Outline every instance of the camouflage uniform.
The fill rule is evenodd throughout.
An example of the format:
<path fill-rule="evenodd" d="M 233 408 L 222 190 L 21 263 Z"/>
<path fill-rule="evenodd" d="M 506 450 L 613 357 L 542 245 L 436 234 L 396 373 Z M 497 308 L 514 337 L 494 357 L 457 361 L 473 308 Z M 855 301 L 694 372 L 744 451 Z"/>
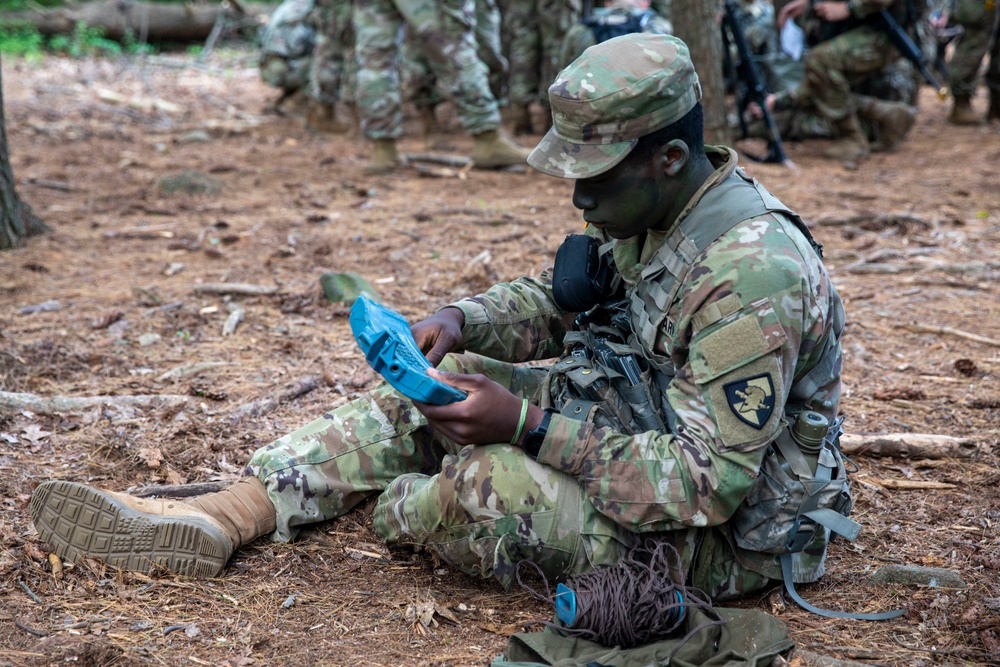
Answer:
<path fill-rule="evenodd" d="M 354 36 L 352 24 L 352 2 L 348 0 L 315 0 L 315 7 L 311 17 L 317 36 L 309 73 L 309 97 L 325 104 L 333 104 L 340 100 L 347 102 L 353 101 L 356 75 Z"/>
<path fill-rule="evenodd" d="M 885 32 L 871 25 L 860 23 L 811 48 L 805 59 L 805 74 L 802 84 L 788 94 L 796 104 L 813 104 L 823 116 L 834 122 L 840 121 L 854 114 L 855 109 L 851 96 L 851 86 L 885 67 L 900 56 Z M 905 0 L 857 0 L 852 3 L 853 18 L 847 22 L 855 22 L 863 20 L 882 9 L 888 9 L 895 15 L 905 11 Z"/>
<path fill-rule="evenodd" d="M 632 2 L 624 2 L 620 0 L 605 7 L 592 9 L 591 15 L 595 20 L 607 23 L 628 21 L 633 16 L 640 18 L 641 32 L 666 35 L 673 34 L 673 28 L 671 22 L 651 10 L 645 15 L 645 10 L 639 10 L 635 9 Z M 597 39 L 591 27 L 581 22 L 574 25 L 567 31 L 563 39 L 559 58 L 560 68 L 572 63 L 583 51 L 597 43 Z"/>
<path fill-rule="evenodd" d="M 834 418 L 839 403 L 841 305 L 825 269 L 796 223 L 797 217 L 741 173 L 733 150 L 715 147 L 707 152 L 716 169 L 671 224 L 661 231 L 613 242 L 613 259 L 625 285 L 636 349 L 653 368 L 645 378 L 667 429 L 626 432 L 572 416 L 559 382 L 575 372 L 567 344 L 575 319 L 555 303 L 550 274 L 518 279 L 452 305 L 464 312 L 463 354 L 446 357 L 444 369 L 482 374 L 541 407 L 566 408 L 566 414 L 555 413 L 535 458 L 508 443 L 460 447 L 432 430 L 412 403 L 385 385 L 255 452 L 248 469 L 264 483 L 277 512 L 275 539 L 290 540 L 301 525 L 338 516 L 371 495 L 379 496 L 374 515 L 375 532 L 390 544 L 425 544 L 465 572 L 494 576 L 509 586 L 517 561 L 531 559 L 550 577 L 569 577 L 615 561 L 644 533 L 670 541 L 682 555 L 682 576 L 718 599 L 754 591 L 781 574 L 775 556 L 737 548 L 729 520 L 753 491 L 769 444 L 783 427 L 785 408 L 797 403 Z M 543 172 L 565 178 L 587 178 L 611 168 L 631 152 L 637 137 L 674 123 L 697 106 L 701 91 L 684 43 L 665 36 L 627 35 L 592 48 L 549 88 L 555 124 L 528 161 Z M 702 252 L 691 254 L 692 241 L 679 236 L 686 220 L 701 220 L 726 203 L 733 188 L 746 188 L 773 205 L 764 213 L 740 217 Z M 822 574 L 828 534 L 821 529 L 794 561 L 795 581 L 813 581 Z M 513 364 L 559 357 L 549 369 Z M 664 289 L 678 272 L 675 292 Z M 747 407 L 754 390 L 760 400 Z M 590 226 L 588 233 L 609 240 Z"/>
<path fill-rule="evenodd" d="M 957 0 L 953 20 L 965 29 L 949 61 L 951 91 L 956 97 L 963 96 L 970 98 L 975 94 L 976 80 L 983 56 L 989 52 L 990 62 L 985 79 L 986 85 L 990 92 L 991 98 L 1000 102 L 1000 34 L 998 30 L 1000 18 L 1000 4 L 993 0 Z"/>
<path fill-rule="evenodd" d="M 272 14 L 260 35 L 261 48 L 260 65 L 262 79 L 271 86 L 281 88 L 286 94 L 290 94 L 304 87 L 308 83 L 311 57 L 316 37 L 315 29 L 307 19 L 314 9 L 312 0 L 285 0 Z"/>
<path fill-rule="evenodd" d="M 405 25 L 410 36 L 427 57 L 429 64 L 446 96 L 455 104 L 464 129 L 473 135 L 497 129 L 500 121 L 496 100 L 490 91 L 487 66 L 477 57 L 474 32 L 475 24 L 474 0 L 355 0 L 354 16 L 358 64 L 358 103 L 362 113 L 364 132 L 369 139 L 396 139 L 402 135 L 401 88 L 397 59 L 400 51 L 398 32 Z"/>
<path fill-rule="evenodd" d="M 560 59 L 560 51 L 564 34 L 579 20 L 580 4 L 578 0 L 509 0 L 507 14 L 503 17 L 504 29 L 510 33 L 509 55 L 510 69 L 508 80 L 509 98 L 512 105 L 524 106 L 537 102 L 547 107 L 546 90 L 564 64 Z"/>
<path fill-rule="evenodd" d="M 500 41 L 500 13 L 494 0 L 476 0 L 475 31 L 477 54 L 489 70 L 490 86 L 495 98 L 500 99 L 503 93 L 508 66 L 507 60 L 502 53 Z M 408 35 L 404 39 L 400 59 L 401 77 L 407 98 L 417 106 L 435 106 L 444 101 L 444 97 L 437 89 L 435 76 L 427 57 L 413 38 Z"/>

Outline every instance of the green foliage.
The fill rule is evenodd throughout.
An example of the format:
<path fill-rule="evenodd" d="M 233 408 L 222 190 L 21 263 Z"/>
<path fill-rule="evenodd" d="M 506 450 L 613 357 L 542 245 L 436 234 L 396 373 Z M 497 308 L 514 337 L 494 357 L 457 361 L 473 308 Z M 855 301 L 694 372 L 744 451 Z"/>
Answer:
<path fill-rule="evenodd" d="M 38 55 L 42 50 L 44 40 L 41 34 L 32 26 L 25 24 L 8 24 L 0 26 L 0 54 L 19 56 L 27 56 Z"/>
<path fill-rule="evenodd" d="M 32 25 L 24 23 L 0 26 L 0 53 L 11 55 L 29 57 L 37 57 L 44 51 L 64 54 L 76 58 L 87 56 L 114 56 L 124 54 L 151 53 L 156 51 L 156 46 L 138 42 L 130 32 L 120 42 L 106 38 L 102 28 L 87 26 L 84 22 L 79 22 L 71 35 L 55 35 L 46 39 Z"/>

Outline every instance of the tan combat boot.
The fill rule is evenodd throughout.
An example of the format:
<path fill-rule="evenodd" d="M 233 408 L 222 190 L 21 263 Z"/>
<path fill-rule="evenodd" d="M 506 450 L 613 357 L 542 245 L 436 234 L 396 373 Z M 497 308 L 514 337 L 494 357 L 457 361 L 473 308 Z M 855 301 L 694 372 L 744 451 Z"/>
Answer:
<path fill-rule="evenodd" d="M 472 159 L 475 167 L 482 169 L 492 169 L 515 165 L 524 164 L 531 150 L 520 146 L 502 135 L 496 130 L 491 130 L 473 136 L 474 141 Z"/>
<path fill-rule="evenodd" d="M 867 157 L 870 151 L 869 142 L 862 129 L 857 115 L 852 113 L 835 124 L 840 136 L 824 153 L 827 158 L 845 161 L 856 161 Z"/>
<path fill-rule="evenodd" d="M 948 117 L 948 122 L 955 125 L 965 126 L 978 125 L 982 123 L 983 119 L 975 113 L 971 106 L 970 97 L 965 95 L 955 95 L 953 102 L 953 106 Z"/>
<path fill-rule="evenodd" d="M 875 123 L 878 128 L 878 139 L 870 145 L 872 152 L 894 152 L 913 126 L 916 116 L 916 108 L 900 102 L 893 102 L 866 96 L 857 96 L 858 115 Z"/>
<path fill-rule="evenodd" d="M 36 488 L 30 503 L 32 520 L 41 538 L 61 558 L 77 562 L 85 558 L 93 558 L 123 570 L 146 572 L 156 566 L 177 574 L 201 578 L 218 576 L 236 548 L 275 529 L 276 513 L 263 484 L 255 477 L 245 477 L 228 489 L 187 501 L 138 498 L 120 493 L 99 490 L 77 483 L 62 481 L 44 482 Z"/>
<path fill-rule="evenodd" d="M 326 133 L 343 134 L 349 132 L 352 127 L 336 119 L 335 105 L 325 103 L 312 99 L 306 114 L 306 127 L 313 131 Z"/>
<path fill-rule="evenodd" d="M 509 116 L 512 126 L 512 131 L 515 136 L 521 136 L 531 134 L 533 131 L 529 105 L 515 105 L 511 107 Z"/>
<path fill-rule="evenodd" d="M 369 163 L 364 170 L 365 173 L 371 175 L 388 174 L 403 163 L 398 154 L 395 139 L 389 139 L 377 139 L 373 140 L 373 148 L 372 157 Z"/>

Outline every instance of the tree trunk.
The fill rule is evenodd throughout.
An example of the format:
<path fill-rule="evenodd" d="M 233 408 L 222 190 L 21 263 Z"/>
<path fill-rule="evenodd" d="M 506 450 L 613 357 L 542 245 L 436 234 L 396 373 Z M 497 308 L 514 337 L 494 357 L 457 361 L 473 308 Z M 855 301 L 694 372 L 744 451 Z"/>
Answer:
<path fill-rule="evenodd" d="M 673 0 L 671 13 L 675 34 L 689 46 L 693 62 L 702 85 L 705 120 L 705 139 L 708 144 L 731 144 L 731 138 L 726 118 L 726 104 L 723 74 L 723 49 L 719 19 L 722 11 L 722 0 Z"/>
<path fill-rule="evenodd" d="M 3 23 L 25 22 L 32 25 L 44 35 L 73 33 L 78 22 L 82 22 L 89 27 L 104 29 L 104 37 L 120 41 L 128 32 L 134 38 L 141 41 L 204 41 L 210 34 L 221 12 L 226 11 L 224 3 L 198 4 L 157 4 L 137 2 L 133 0 L 104 0 L 50 9 L 38 9 L 4 14 Z M 238 3 L 237 12 L 244 6 Z"/>
<path fill-rule="evenodd" d="M 19 199 L 17 195 L 6 135 L 2 86 L 2 63 L 0 63 L 0 250 L 10 249 L 20 244 L 23 238 L 40 233 L 48 229 L 44 223 L 32 213 L 30 207 Z"/>

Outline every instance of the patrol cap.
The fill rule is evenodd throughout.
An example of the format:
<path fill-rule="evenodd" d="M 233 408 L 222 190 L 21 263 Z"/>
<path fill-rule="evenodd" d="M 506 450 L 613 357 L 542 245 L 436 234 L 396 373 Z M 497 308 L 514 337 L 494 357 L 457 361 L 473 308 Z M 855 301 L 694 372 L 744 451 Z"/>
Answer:
<path fill-rule="evenodd" d="M 701 100 L 701 88 L 686 44 L 675 36 L 644 33 L 633 33 L 611 39 L 586 49 L 583 54 L 561 72 L 548 90 L 553 119 L 552 127 L 526 160 L 532 167 L 547 174 L 562 178 L 581 179 L 598 175 L 612 168 L 631 152 L 640 137 L 672 124 L 687 114 Z"/>

